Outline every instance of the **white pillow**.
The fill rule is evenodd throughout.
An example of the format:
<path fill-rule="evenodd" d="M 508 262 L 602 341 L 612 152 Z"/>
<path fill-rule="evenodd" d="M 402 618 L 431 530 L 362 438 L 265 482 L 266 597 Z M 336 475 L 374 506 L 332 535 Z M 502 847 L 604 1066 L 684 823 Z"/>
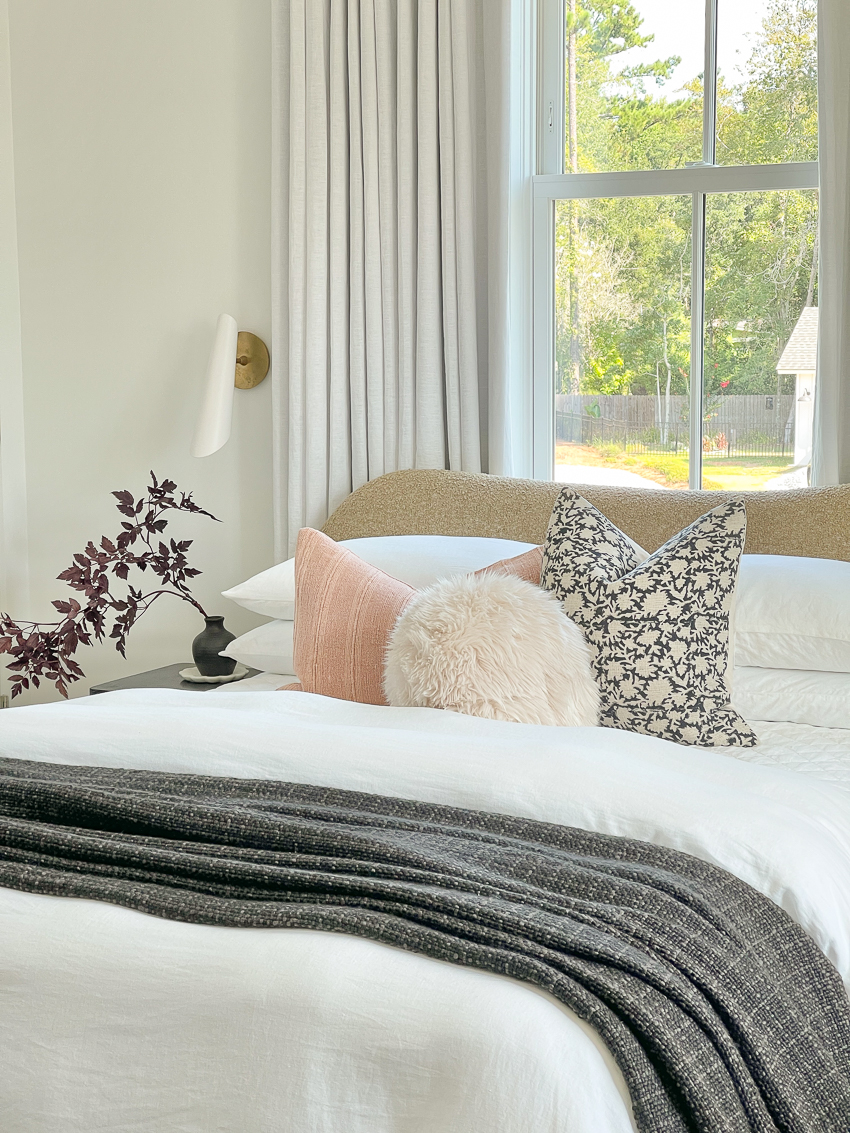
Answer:
<path fill-rule="evenodd" d="M 501 539 L 420 535 L 406 535 L 345 540 L 339 543 L 372 565 L 418 589 L 422 589 L 442 578 L 473 572 L 506 558 L 516 557 L 537 544 Z M 294 559 L 289 559 L 222 593 L 227 598 L 246 609 L 273 618 L 290 620 L 294 618 Z"/>
<path fill-rule="evenodd" d="M 850 673 L 810 671 L 748 667 L 739 667 L 734 670 L 732 704 L 748 721 L 783 721 L 829 728 L 850 729 Z"/>
<path fill-rule="evenodd" d="M 776 669 L 815 670 L 837 673 L 850 673 L 850 563 L 829 559 L 745 554 L 741 559 L 736 597 L 735 628 L 735 665 Z"/>
<path fill-rule="evenodd" d="M 251 667 L 276 674 L 289 675 L 294 673 L 293 658 L 293 621 L 275 620 L 260 626 L 235 639 L 220 653 Z"/>

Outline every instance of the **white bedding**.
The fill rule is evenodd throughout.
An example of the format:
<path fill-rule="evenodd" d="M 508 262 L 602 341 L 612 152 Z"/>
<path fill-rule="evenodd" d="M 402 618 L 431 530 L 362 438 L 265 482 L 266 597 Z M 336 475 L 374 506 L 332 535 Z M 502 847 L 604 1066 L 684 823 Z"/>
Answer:
<path fill-rule="evenodd" d="M 822 727 L 801 723 L 761 720 L 746 711 L 747 704 L 743 697 L 735 705 L 755 730 L 759 738 L 759 746 L 749 749 L 729 749 L 728 755 L 757 764 L 778 766 L 830 782 L 850 789 L 850 728 Z M 238 682 L 221 686 L 214 690 L 216 695 L 273 691 L 297 681 L 296 675 L 263 672 Z M 844 707 L 842 716 L 836 713 L 834 700 L 828 701 L 822 694 L 822 678 L 839 676 L 850 681 L 848 674 L 817 674 L 804 674 L 815 679 L 815 687 L 803 690 L 812 706 L 813 718 L 821 718 L 828 707 L 838 719 L 850 718 L 850 703 Z M 789 670 L 781 674 L 791 678 L 801 675 Z M 759 673 L 775 674 L 775 670 L 755 670 Z M 746 672 L 749 678 L 752 671 L 739 669 L 736 673 Z M 762 701 L 765 692 L 760 689 Z"/>
<path fill-rule="evenodd" d="M 346 937 L 288 931 L 227 929 L 171 923 L 112 906 L 0 890 L 0 1105 L 3 1133 L 80 1133 L 84 1130 L 313 1133 L 621 1133 L 633 1128 L 622 1079 L 594 1036 L 554 1000 L 524 985 Z M 430 710 L 377 708 L 295 693 L 242 696 L 139 690 L 1 713 L 0 752 L 22 758 L 296 780 L 499 811 L 646 839 L 685 850 L 730 869 L 779 903 L 807 929 L 850 982 L 850 796 L 818 778 L 612 730 L 544 728 L 475 719 Z M 779 764 L 789 738 L 774 730 L 759 753 Z"/>
<path fill-rule="evenodd" d="M 804 724 L 764 721 L 751 722 L 760 740 L 757 747 L 742 750 L 737 757 L 751 763 L 782 768 L 840 786 L 846 791 L 850 789 L 850 730 L 819 727 Z"/>

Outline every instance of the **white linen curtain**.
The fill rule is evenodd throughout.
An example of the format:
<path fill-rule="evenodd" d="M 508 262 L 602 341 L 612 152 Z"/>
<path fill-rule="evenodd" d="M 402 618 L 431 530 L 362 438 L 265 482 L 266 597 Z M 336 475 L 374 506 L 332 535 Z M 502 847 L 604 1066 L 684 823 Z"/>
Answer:
<path fill-rule="evenodd" d="M 273 357 L 278 557 L 290 553 L 300 527 L 318 526 L 346 495 L 368 480 L 394 469 L 433 467 L 477 471 L 486 465 L 488 383 L 504 386 L 507 287 L 505 259 L 507 103 L 503 92 L 510 0 L 274 0 Z"/>
<path fill-rule="evenodd" d="M 850 483 L 850 64 L 850 5 L 847 0 L 818 0 L 818 64 L 820 212 L 819 327 L 818 371 L 816 384 L 812 482 L 818 485 Z"/>

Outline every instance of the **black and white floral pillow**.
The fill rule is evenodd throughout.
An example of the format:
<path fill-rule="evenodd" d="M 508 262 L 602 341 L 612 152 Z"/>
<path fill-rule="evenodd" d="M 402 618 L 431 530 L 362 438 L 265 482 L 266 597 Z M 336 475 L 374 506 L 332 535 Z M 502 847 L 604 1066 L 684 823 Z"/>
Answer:
<path fill-rule="evenodd" d="M 544 549 L 541 585 L 555 594 L 568 616 L 582 628 L 593 654 L 594 671 L 603 701 L 600 724 L 698 746 L 754 746 L 758 740 L 749 726 L 731 706 L 725 678 L 728 663 L 730 614 L 746 529 L 746 512 L 741 501 L 730 501 L 713 509 L 667 542 L 643 562 L 626 536 L 592 505 L 570 488 L 563 488 L 554 506 Z"/>

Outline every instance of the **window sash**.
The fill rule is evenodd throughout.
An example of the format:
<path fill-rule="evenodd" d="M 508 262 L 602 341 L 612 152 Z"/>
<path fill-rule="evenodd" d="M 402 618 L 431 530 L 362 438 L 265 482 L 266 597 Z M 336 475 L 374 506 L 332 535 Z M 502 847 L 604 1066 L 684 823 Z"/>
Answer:
<path fill-rule="evenodd" d="M 818 161 L 739 166 L 693 165 L 669 170 L 537 175 L 534 179 L 534 196 L 553 200 L 588 199 L 741 192 L 769 190 L 811 189 L 818 187 Z"/>
<path fill-rule="evenodd" d="M 717 0 L 706 0 L 705 75 L 703 97 L 703 162 L 672 169 L 564 174 L 564 40 L 565 0 L 538 0 L 538 175 L 533 178 L 532 249 L 533 272 L 532 453 L 534 478 L 551 479 L 554 465 L 554 403 L 555 283 L 554 273 L 555 201 L 662 195 L 692 195 L 691 333 L 690 368 L 690 413 L 689 488 L 698 490 L 702 485 L 705 281 L 705 228 L 706 196 L 717 193 L 818 189 L 819 185 L 818 161 L 739 166 L 715 166 L 717 49 Z"/>

